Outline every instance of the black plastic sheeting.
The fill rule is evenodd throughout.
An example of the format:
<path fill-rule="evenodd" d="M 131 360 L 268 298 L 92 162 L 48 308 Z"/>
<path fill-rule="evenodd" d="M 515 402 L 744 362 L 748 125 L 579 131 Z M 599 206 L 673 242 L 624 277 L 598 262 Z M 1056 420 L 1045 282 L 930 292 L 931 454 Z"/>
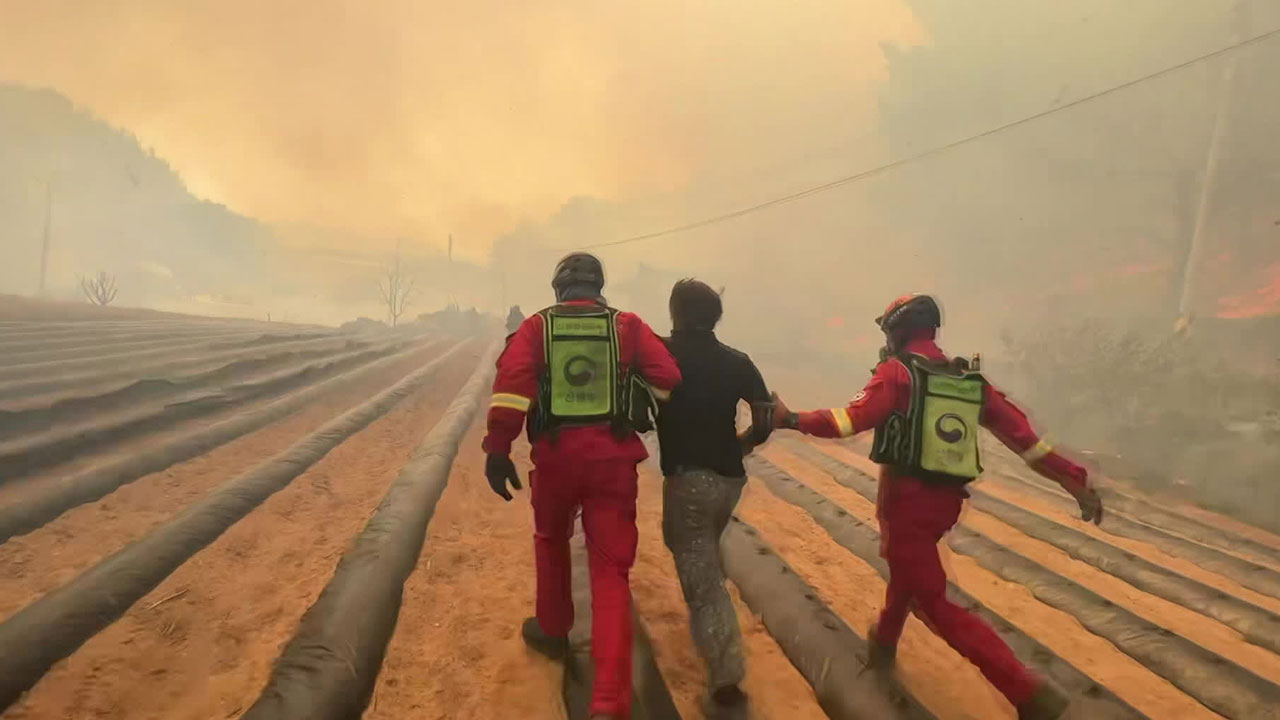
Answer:
<path fill-rule="evenodd" d="M 1268 610 L 1189 578 L 1076 530 L 1059 524 L 975 489 L 971 498 L 972 507 L 996 517 L 1027 535 L 1050 544 L 1066 552 L 1072 557 L 1121 579 L 1142 591 L 1165 599 L 1214 619 L 1240 632 L 1247 641 L 1280 654 L 1280 617 Z M 1112 520 L 1104 519 L 1104 525 Z"/>
<path fill-rule="evenodd" d="M 371 348 L 371 343 L 344 339 L 328 342 L 328 347 L 290 351 L 268 354 L 259 353 L 252 357 L 236 360 L 183 376 L 173 377 L 156 376 L 142 377 L 109 388 L 99 387 L 79 395 L 64 392 L 53 398 L 6 403 L 10 409 L 0 409 L 0 437 L 9 438 L 41 431 L 103 413 L 134 407 L 140 404 L 222 385 L 235 379 L 311 360 L 334 356 L 343 351 L 353 351 Z"/>
<path fill-rule="evenodd" d="M 1258 592 L 1274 597 L 1280 597 L 1280 572 L 1260 563 L 1280 563 L 1275 549 L 1245 538 L 1204 526 L 1177 515 L 1154 508 L 1146 509 L 1143 502 L 1104 489 L 1104 503 L 1109 511 L 1101 528 L 1111 534 L 1148 543 L 1168 553 L 1186 558 L 1205 569 L 1222 575 Z M 1067 512 L 1076 512 L 1076 502 L 1064 492 L 1057 492 L 1042 484 L 1027 481 L 1012 475 L 1003 474 L 993 481 L 1024 492 L 1029 492 Z M 1254 558 L 1249 560 L 1222 550 L 1227 550 Z"/>
<path fill-rule="evenodd" d="M 419 560 L 429 522 L 446 485 L 459 445 L 492 381 L 497 350 L 496 344 L 481 358 L 475 371 L 399 473 L 370 520 L 343 556 L 330 582 L 302 619 L 295 634 L 277 660 L 265 690 L 243 717 L 247 720 L 338 720 L 359 718 L 368 704 L 401 608 L 404 584 Z"/>
<path fill-rule="evenodd" d="M 994 517 L 1028 535 L 1064 551 L 1073 558 L 1123 580 L 1138 589 L 1212 618 L 1240 632 L 1248 642 L 1280 654 L 1280 617 L 1271 611 L 1192 579 L 1076 530 L 984 492 L 979 483 L 969 487 L 971 507 Z M 874 481 L 856 469 L 814 448 L 795 445 L 794 450 L 835 477 L 849 473 L 861 474 L 863 488 Z M 1102 524 L 1109 527 L 1126 521 L 1108 516 Z M 1211 549 L 1196 546 L 1207 553 L 1221 555 Z"/>
<path fill-rule="evenodd" d="M 148 432 L 171 427 L 176 423 L 228 409 L 314 382 L 390 354 L 405 345 L 400 343 L 342 353 L 316 361 L 309 361 L 219 387 L 190 393 L 174 398 L 161 398 L 150 403 L 143 402 L 134 408 L 85 423 L 64 425 L 49 431 L 24 436 L 0 443 L 0 482 L 12 481 L 71 461 L 80 456 Z"/>
<path fill-rule="evenodd" d="M 594 669 L 590 651 L 591 647 L 592 609 L 587 550 L 580 523 L 571 542 L 572 576 L 572 593 L 575 609 L 575 622 L 570 632 L 571 654 L 566 663 L 562 691 L 566 712 L 569 720 L 588 720 Z M 656 663 L 650 639 L 632 602 L 632 693 L 631 720 L 681 720 L 680 715 Z"/>
<path fill-rule="evenodd" d="M 115 329 L 109 328 L 94 332 L 86 330 L 78 332 L 11 337 L 8 332 L 0 332 L 0 356 L 8 357 L 22 353 L 47 351 L 88 346 L 104 348 L 143 341 L 198 337 L 218 328 L 187 327 Z M 238 329 L 245 332 L 261 329 L 246 326 Z"/>
<path fill-rule="evenodd" d="M 349 437 L 373 422 L 425 384 L 447 361 L 467 344 L 463 341 L 383 391 L 301 439 L 282 452 L 217 488 L 170 520 L 85 571 L 69 583 L 45 595 L 0 624 L 0 709 L 8 707 L 36 682 L 56 663 L 110 624 L 184 562 Z"/>
<path fill-rule="evenodd" d="M 262 333 L 246 328 L 236 330 L 219 330 L 205 333 L 195 338 L 172 337 L 146 338 L 117 343 L 110 343 L 92 340 L 61 347 L 43 348 L 39 347 L 0 353 L 0 367 L 46 363 L 105 357 L 120 357 L 143 351 L 175 348 L 214 341 L 224 341 L 253 337 Z"/>
<path fill-rule="evenodd" d="M 1247 641 L 1275 652 L 1280 652 L 1280 616 L 1269 610 L 1195 580 L 1122 549 L 985 492 L 980 482 L 969 487 L 972 507 L 997 518 L 1029 536 L 1057 547 L 1076 559 L 1121 579 L 1141 590 L 1210 617 L 1240 632 Z M 1209 570 L 1240 564 L 1252 568 L 1250 578 L 1264 580 L 1271 571 L 1186 540 L 1172 538 L 1153 529 L 1141 529 L 1140 524 L 1116 515 L 1104 518 L 1103 526 L 1108 532 L 1155 541 L 1163 535 L 1162 549 L 1193 561 Z M 812 447 L 796 447 L 796 452 L 834 474 L 859 471 Z M 1073 510 L 1076 502 L 1069 500 Z"/>
<path fill-rule="evenodd" d="M 312 326 L 301 324 L 275 323 L 253 320 L 188 316 L 184 318 L 123 321 L 102 319 L 75 321 L 49 319 L 17 321 L 0 321 L 0 351 L 5 344 L 30 342 L 34 340 L 130 335 L 137 334 L 179 332 L 205 332 L 222 328 L 237 328 L 246 330 L 273 331 L 283 328 L 326 330 L 320 326 Z"/>
<path fill-rule="evenodd" d="M 28 494 L 0 508 L 0 543 L 37 529 L 75 506 L 94 501 L 139 478 L 200 455 L 289 415 L 317 399 L 376 373 L 414 353 L 421 351 L 427 345 L 414 347 L 289 394 L 262 407 L 245 410 L 225 419 L 180 435 L 161 444 L 93 466 L 71 475 L 58 478 L 42 486 L 41 491 Z"/>
<path fill-rule="evenodd" d="M 1086 629 L 1112 642 L 1116 647 L 1216 712 L 1230 718 L 1250 719 L 1280 717 L 1280 687 L 1242 667 L 1117 605 L 1070 580 L 962 526 L 957 526 L 948 537 L 952 549 L 975 558 L 980 565 L 1007 580 L 1024 585 L 1042 602 L 1076 617 Z M 832 477 L 866 496 L 865 486 L 872 481 L 870 477 L 818 451 L 818 455 L 846 471 Z"/>
<path fill-rule="evenodd" d="M 1161 505 L 1158 500 L 1135 494 L 1113 484 L 1107 484 L 1101 488 L 1104 502 L 1110 510 L 1119 511 L 1138 521 L 1215 548 L 1232 552 L 1261 563 L 1280 564 L 1280 549 L 1237 531 L 1215 525 L 1170 506 Z M 1070 500 L 1070 496 L 1057 485 L 1032 472 L 1021 463 L 1006 457 L 997 457 L 994 462 L 995 474 L 1004 480 L 1031 487 Z M 1230 478 L 1224 478 L 1222 482 L 1230 482 Z"/>
<path fill-rule="evenodd" d="M 220 350 L 241 348 L 293 339 L 316 339 L 317 333 L 292 333 L 285 335 L 265 334 L 247 332 L 235 334 L 245 339 L 233 339 L 217 338 L 197 343 L 180 343 L 155 349 L 117 353 L 103 352 L 73 359 L 26 362 L 16 365 L 0 367 L 0 379 L 5 381 L 42 376 L 49 374 L 79 370 L 100 370 L 104 364 L 124 363 L 131 364 L 150 358 L 173 357 L 181 353 L 192 354 L 198 352 L 212 353 Z"/>
<path fill-rule="evenodd" d="M 951 547 L 977 560 L 982 566 L 1008 580 L 1024 585 L 1041 601 L 1075 616 L 1086 629 L 1112 642 L 1115 646 L 1211 709 L 1226 717 L 1244 720 L 1262 720 L 1280 717 L 1280 687 L 1176 634 L 1156 625 L 982 536 L 958 526 L 949 538 Z"/>
<path fill-rule="evenodd" d="M 0 398 L 6 405 L 34 396 L 65 393 L 85 389 L 98 390 L 119 384 L 126 384 L 141 378 L 166 377 L 216 368 L 218 363 L 226 363 L 244 359 L 263 358 L 280 352 L 319 349 L 338 349 L 351 338 L 341 336 L 322 336 L 318 339 L 307 336 L 258 344 L 250 347 L 212 352 L 194 351 L 189 347 L 168 356 L 137 362 L 115 364 L 59 374 L 47 373 L 33 377 L 0 383 Z"/>
<path fill-rule="evenodd" d="M 1019 657 L 1044 675 L 1054 680 L 1072 695 L 1090 699 L 1090 717 L 1099 720 L 1136 720 L 1146 717 L 1035 639 L 949 581 L 948 597 L 954 602 L 986 620 Z M 763 459 L 754 458 L 749 461 L 751 475 L 764 483 L 773 494 L 805 511 L 840 545 L 871 566 L 887 581 L 889 576 L 887 564 L 879 553 L 880 537 L 878 532 L 850 514 L 838 504 Z"/>
<path fill-rule="evenodd" d="M 811 685 L 822 709 L 833 720 L 919 720 L 935 717 L 895 681 L 884 682 L 877 673 L 864 670 L 868 653 L 866 642 L 822 602 L 816 590 L 810 586 L 762 540 L 756 529 L 734 516 L 721 540 L 721 549 L 727 573 L 752 611 L 760 616 L 767 629 L 793 664 Z"/>

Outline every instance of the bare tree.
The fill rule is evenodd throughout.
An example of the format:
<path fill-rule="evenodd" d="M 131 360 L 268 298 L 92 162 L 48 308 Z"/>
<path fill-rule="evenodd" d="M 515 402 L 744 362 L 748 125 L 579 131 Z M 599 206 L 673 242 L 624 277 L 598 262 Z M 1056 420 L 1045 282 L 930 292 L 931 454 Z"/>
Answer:
<path fill-rule="evenodd" d="M 405 276 L 403 268 L 401 253 L 397 251 L 383 278 L 379 283 L 379 289 L 382 301 L 387 308 L 391 326 L 395 327 L 399 319 L 406 309 L 414 289 L 414 280 Z"/>
<path fill-rule="evenodd" d="M 115 299 L 117 292 L 116 277 L 100 270 L 94 277 L 80 277 L 80 284 L 81 291 L 90 303 L 101 306 L 109 305 Z"/>

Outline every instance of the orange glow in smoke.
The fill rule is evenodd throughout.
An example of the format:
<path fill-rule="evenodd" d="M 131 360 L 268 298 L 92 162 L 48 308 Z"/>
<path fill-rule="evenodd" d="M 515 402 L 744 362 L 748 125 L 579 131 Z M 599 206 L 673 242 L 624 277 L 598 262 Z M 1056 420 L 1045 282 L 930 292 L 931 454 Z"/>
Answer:
<path fill-rule="evenodd" d="M 1268 315 L 1280 315 L 1280 261 L 1268 267 L 1264 274 L 1266 281 L 1263 286 L 1252 291 L 1222 298 L 1218 302 L 1217 317 L 1233 319 L 1247 318 Z"/>

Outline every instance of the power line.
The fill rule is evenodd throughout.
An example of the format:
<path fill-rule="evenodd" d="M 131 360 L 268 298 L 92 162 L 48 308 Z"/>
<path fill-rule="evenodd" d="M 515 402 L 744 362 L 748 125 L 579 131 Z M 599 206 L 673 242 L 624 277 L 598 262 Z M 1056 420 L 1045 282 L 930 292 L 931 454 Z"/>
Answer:
<path fill-rule="evenodd" d="M 849 184 L 916 161 L 944 153 L 956 148 L 1124 90 L 1255 44 L 1280 36 L 1280 27 L 1272 30 L 1112 87 L 987 130 L 976 134 L 840 178 L 793 193 L 718 215 L 658 231 L 584 246 L 584 250 L 609 247 L 649 240 L 684 232 L 715 224 L 795 201 Z"/>

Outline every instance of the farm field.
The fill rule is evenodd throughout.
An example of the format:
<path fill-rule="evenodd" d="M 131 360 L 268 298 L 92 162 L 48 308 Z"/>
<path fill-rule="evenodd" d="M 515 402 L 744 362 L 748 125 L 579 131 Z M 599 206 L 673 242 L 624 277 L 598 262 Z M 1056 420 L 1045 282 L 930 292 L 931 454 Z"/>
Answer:
<path fill-rule="evenodd" d="M 532 610 L 534 584 L 531 517 L 526 491 L 510 504 L 494 498 L 484 479 L 480 439 L 499 334 L 457 335 L 415 327 L 358 336 L 318 327 L 141 314 L 62 318 L 8 308 L 0 323 L 0 718 L 53 720 L 60 718 L 577 718 L 576 674 L 526 651 L 518 625 Z M 944 549 L 953 598 L 981 612 L 1022 657 L 1073 693 L 1073 718 L 1280 718 L 1280 537 L 1198 508 L 1178 506 L 1103 480 L 1109 515 L 1100 528 L 1081 523 L 1072 501 L 1001 450 L 988 448 L 986 477 L 971 486 L 972 502 Z M 874 620 L 887 583 L 875 515 L 875 471 L 862 442 L 817 442 L 779 434 L 748 462 L 750 481 L 722 546 L 746 646 L 754 719 L 889 717 L 955 719 L 1015 718 L 1014 711 L 969 664 L 913 617 L 907 624 L 895 683 L 885 687 L 863 672 L 867 626 Z M 661 478 L 655 463 L 640 466 L 640 548 L 631 583 L 641 633 L 637 717 L 700 719 L 704 674 L 689 637 L 687 612 L 661 532 Z M 516 462 L 527 473 L 528 447 L 521 445 Z"/>

